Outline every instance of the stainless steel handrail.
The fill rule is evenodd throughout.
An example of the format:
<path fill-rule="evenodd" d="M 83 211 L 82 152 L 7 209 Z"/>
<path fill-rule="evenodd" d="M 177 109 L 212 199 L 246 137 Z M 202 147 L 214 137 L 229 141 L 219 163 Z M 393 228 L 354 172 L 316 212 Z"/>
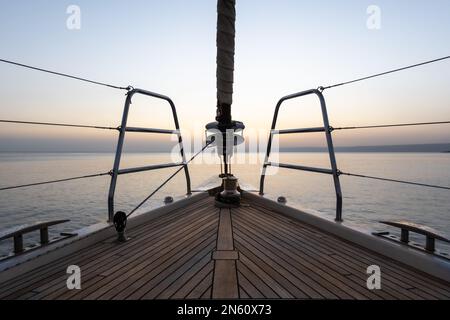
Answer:
<path fill-rule="evenodd" d="M 321 91 L 317 89 L 312 89 L 304 91 L 282 97 L 278 102 L 275 109 L 271 128 L 269 136 L 268 144 L 260 180 L 260 187 L 259 194 L 264 195 L 264 185 L 266 170 L 269 165 L 285 168 L 326 174 L 332 174 L 333 178 L 336 196 L 336 221 L 342 221 L 342 193 L 339 178 L 340 173 L 337 166 L 331 133 L 333 129 L 329 124 L 328 116 L 324 97 Z M 303 166 L 286 164 L 274 163 L 269 162 L 272 145 L 273 135 L 277 134 L 308 133 L 310 132 L 325 132 L 331 167 L 331 169 L 315 168 Z M 279 110 L 284 101 L 304 96 L 314 94 L 318 96 L 320 102 L 324 126 L 317 128 L 304 128 L 281 130 L 276 130 L 276 126 Z"/>
<path fill-rule="evenodd" d="M 180 165 L 184 167 L 187 187 L 187 194 L 191 195 L 191 185 L 189 172 L 186 161 L 178 119 L 175 105 L 169 97 L 163 95 L 140 89 L 133 89 L 127 92 L 121 125 L 119 128 L 119 135 L 113 169 L 111 171 L 111 180 L 108 197 L 108 215 L 109 221 L 113 221 L 114 211 L 114 198 L 118 175 L 125 173 L 138 172 L 171 167 Z M 182 163 L 172 164 L 172 163 L 135 168 L 123 169 L 119 170 L 125 135 L 126 131 L 133 132 L 142 132 L 168 134 L 177 134 L 180 150 L 180 154 L 182 158 Z M 147 128 L 139 128 L 127 127 L 128 114 L 132 98 L 135 94 L 140 94 L 164 100 L 168 102 L 171 108 L 175 126 L 175 130 Z"/>

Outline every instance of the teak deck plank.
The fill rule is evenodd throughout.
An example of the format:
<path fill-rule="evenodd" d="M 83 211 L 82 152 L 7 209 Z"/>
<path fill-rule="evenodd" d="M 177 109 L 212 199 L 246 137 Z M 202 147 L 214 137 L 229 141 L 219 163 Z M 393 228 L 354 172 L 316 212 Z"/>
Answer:
<path fill-rule="evenodd" d="M 240 260 L 238 260 L 237 263 L 237 268 L 238 272 L 242 274 L 263 296 L 265 298 L 272 298 L 270 299 L 280 298 L 276 293 L 275 291 L 271 289 L 269 285 L 264 282 L 258 275 L 253 272 Z"/>
<path fill-rule="evenodd" d="M 57 273 L 61 273 L 61 270 L 72 264 L 81 264 L 85 261 L 96 263 L 100 263 L 105 259 L 121 251 L 131 249 L 136 243 L 134 242 L 128 243 L 113 250 L 109 250 L 108 255 L 97 255 L 112 247 L 111 239 L 98 244 L 91 246 L 62 259 L 54 263 L 35 269 L 19 279 L 14 279 L 6 283 L 2 284 L 2 289 L 0 289 L 0 298 L 8 297 L 9 292 L 15 292 L 24 287 L 26 291 L 31 284 L 38 282 L 45 284 L 48 283 L 48 280 Z M 137 237 L 146 232 L 153 237 L 164 231 L 166 227 L 162 227 L 165 223 L 169 223 L 169 227 L 175 227 L 178 225 L 171 225 L 169 221 L 174 221 L 178 218 L 183 219 L 189 219 L 189 213 L 195 215 L 195 209 L 207 203 L 206 199 L 192 205 L 196 208 L 186 208 L 177 213 L 168 215 L 157 220 L 153 224 L 145 226 L 140 226 L 132 230 L 133 237 Z M 153 230 L 157 230 L 156 234 L 151 234 Z M 139 238 L 145 242 L 146 237 Z"/>
<path fill-rule="evenodd" d="M 246 292 L 245 293 L 244 295 L 246 295 L 250 298 L 255 299 L 261 299 L 265 297 L 241 272 L 238 272 L 238 279 L 240 287 L 240 293 L 242 296 L 242 291 Z"/>
<path fill-rule="evenodd" d="M 229 209 L 220 209 L 220 217 L 218 234 L 217 243 L 217 250 L 221 251 L 222 250 L 234 250 L 233 239 L 233 233 L 231 219 L 231 213 Z"/>
<path fill-rule="evenodd" d="M 287 271 L 280 266 L 276 264 L 271 265 L 266 262 L 267 260 L 259 256 L 260 254 L 259 250 L 250 246 L 248 250 L 246 246 L 239 244 L 238 248 L 244 256 L 244 260 L 248 259 L 253 261 L 254 264 L 258 266 L 277 281 L 285 288 L 289 291 L 290 295 L 297 298 L 306 298 L 310 297 L 319 298 L 320 296 L 313 290 L 303 283 L 298 284 L 292 277 L 292 274 Z"/>
<path fill-rule="evenodd" d="M 258 238 L 260 245 L 264 246 L 265 250 L 269 250 L 277 254 L 280 258 L 283 257 L 292 265 L 299 269 L 303 274 L 302 279 L 311 278 L 316 284 L 316 286 L 321 286 L 325 287 L 338 297 L 346 299 L 351 299 L 352 297 L 346 290 L 351 290 L 347 285 L 340 282 L 336 277 L 336 275 L 331 276 L 332 273 L 328 270 L 324 271 L 317 267 L 320 266 L 311 262 L 300 255 L 289 250 L 278 244 L 274 241 L 269 239 L 264 240 Z M 246 232 L 250 232 L 247 228 Z M 254 238 L 255 234 L 251 234 Z"/>
<path fill-rule="evenodd" d="M 169 235 L 165 233 L 158 235 L 158 237 L 153 239 L 155 242 L 151 245 L 141 250 L 135 251 L 133 258 L 123 260 L 123 256 L 119 257 L 111 263 L 103 264 L 99 269 L 97 265 L 90 266 L 88 265 L 80 265 L 81 268 L 87 272 L 87 276 L 83 281 L 89 285 L 93 283 L 90 282 L 91 270 L 95 273 L 106 277 L 111 276 L 106 280 L 102 282 L 107 283 L 106 287 L 102 287 L 100 291 L 104 291 L 107 287 L 124 280 L 124 273 L 132 267 L 139 266 L 140 263 L 147 263 L 149 258 L 157 259 L 164 253 L 173 249 L 178 246 L 178 242 L 180 238 L 185 241 L 192 235 L 203 231 L 205 227 L 210 227 L 210 232 L 215 228 L 214 221 L 209 221 L 207 224 L 203 223 L 203 219 L 199 219 L 196 223 L 193 223 L 192 228 L 196 228 L 194 232 L 179 232 L 181 226 L 184 231 L 184 223 L 180 225 L 176 223 L 177 228 L 171 229 Z M 63 286 L 60 291 L 68 293 Z M 77 292 L 73 291 L 67 294 L 73 294 Z M 91 291 L 94 289 L 90 288 L 85 291 Z M 153 252 L 157 250 L 157 254 Z"/>
<path fill-rule="evenodd" d="M 168 298 L 177 299 L 182 299 L 187 297 L 194 289 L 199 287 L 201 282 L 209 275 L 211 274 L 214 269 L 214 261 L 210 261 L 188 281 L 171 296 L 168 296 Z M 211 284 L 212 282 L 212 278 L 210 282 Z"/>
<path fill-rule="evenodd" d="M 108 261 L 100 266 L 96 265 L 82 264 L 80 266 L 88 276 L 84 278 L 84 282 L 89 284 L 91 274 L 94 273 L 106 277 L 110 276 L 109 280 L 115 276 L 113 283 L 124 278 L 120 278 L 120 274 L 128 270 L 129 268 L 146 261 L 150 258 L 157 258 L 161 254 L 174 249 L 178 240 L 184 234 L 175 233 L 172 237 L 156 239 L 154 244 L 142 250 L 135 252 L 135 256 L 132 258 L 124 260 L 122 256 L 117 256 L 112 260 Z M 215 227 L 211 224 L 207 224 L 202 227 L 210 227 L 211 230 Z M 204 229 L 200 228 L 195 231 L 198 232 L 202 231 Z M 154 254 L 157 249 L 158 254 Z M 63 287 L 63 292 L 66 291 Z M 59 282 L 59 279 L 55 280 Z"/>
<path fill-rule="evenodd" d="M 336 299 L 342 292 L 338 289 L 324 281 L 318 275 L 311 273 L 312 271 L 299 264 L 293 259 L 281 253 L 277 250 L 275 250 L 268 245 L 265 246 L 258 243 L 254 240 L 239 232 L 236 232 L 238 239 L 246 239 L 247 247 L 251 244 L 257 254 L 262 258 L 267 257 L 267 259 L 272 265 L 277 266 L 282 265 L 282 268 L 287 270 L 289 279 L 299 285 L 306 292 L 308 287 L 313 288 L 321 296 L 318 296 L 314 293 L 309 292 L 308 295 L 313 298 L 317 298 Z M 257 246 L 261 249 L 256 249 Z"/>
<path fill-rule="evenodd" d="M 211 271 L 189 294 L 184 298 L 189 299 L 195 299 L 204 298 L 208 297 L 211 298 L 211 293 L 213 277 L 213 271 Z"/>
<path fill-rule="evenodd" d="M 239 292 L 237 279 L 236 266 L 236 260 L 215 260 L 215 267 L 214 272 L 212 296 L 214 299 L 218 299 L 233 298 L 237 299 L 239 296 Z"/>
<path fill-rule="evenodd" d="M 320 241 L 314 243 L 315 246 L 325 246 L 334 247 L 334 254 L 340 256 L 345 260 L 350 261 L 355 264 L 363 265 L 365 269 L 368 265 L 375 264 L 382 266 L 384 270 L 388 270 L 385 275 L 386 276 L 405 289 L 413 289 L 410 283 L 414 283 L 416 287 L 419 286 L 426 291 L 437 293 L 448 297 L 449 292 L 449 288 L 440 281 L 436 281 L 431 277 L 413 269 L 403 265 L 393 260 L 359 247 L 346 241 L 340 239 L 339 246 L 336 246 L 336 237 L 329 235 L 323 234 Z M 295 229 L 300 233 L 307 233 L 300 240 L 310 236 L 316 233 L 312 227 L 308 228 Z M 270 211 L 270 215 L 277 219 L 285 219 L 287 218 Z M 266 212 L 266 209 L 258 207 L 256 210 Z M 295 225 L 300 223 L 296 221 L 289 221 Z M 350 255 L 353 259 L 348 259 Z M 314 232 L 308 234 L 308 232 Z"/>
<path fill-rule="evenodd" d="M 156 299 L 267 298 L 330 299 L 450 299 L 450 284 L 320 230 L 277 212 L 247 201 L 240 208 L 226 209 L 215 209 L 213 197 L 208 197 L 126 231 L 131 240 L 118 245 L 113 237 L 33 270 L 25 275 L 10 280 L 2 284 L 0 290 L 0 299 Z M 374 263 L 382 268 L 382 290 L 370 290 L 366 288 L 366 268 Z M 81 267 L 81 290 L 68 290 L 66 286 L 66 267 L 72 263 Z"/>
<path fill-rule="evenodd" d="M 157 275 L 159 270 L 179 257 L 183 258 L 187 250 L 196 245 L 201 245 L 204 239 L 196 238 L 192 241 L 189 241 L 182 245 L 180 244 L 179 248 L 170 251 L 164 250 L 163 252 L 151 255 L 144 259 L 137 265 L 132 265 L 128 268 L 124 270 L 123 274 L 120 273 L 114 274 L 110 277 L 106 277 L 102 282 L 97 284 L 99 288 L 92 291 L 88 297 L 90 299 L 96 299 L 101 296 L 104 299 L 113 297 L 119 293 L 123 294 L 130 291 L 130 287 L 136 287 L 135 283 L 139 283 L 142 278 L 146 275 Z"/>
<path fill-rule="evenodd" d="M 350 269 L 344 272 L 340 269 L 341 265 L 337 264 L 328 255 L 324 254 L 313 245 L 315 244 L 309 244 L 311 241 L 306 244 L 301 243 L 306 239 L 300 239 L 300 241 L 291 242 L 292 239 L 289 236 L 287 227 L 282 237 L 278 232 L 274 231 L 271 226 L 260 226 L 264 231 L 265 236 L 268 241 L 272 241 L 272 245 L 282 251 L 287 250 L 285 255 L 292 256 L 294 260 L 297 257 L 304 261 L 308 261 L 303 264 L 312 271 L 315 270 L 319 275 L 319 273 L 329 282 L 336 284 L 337 287 L 346 288 L 346 292 L 350 293 L 355 298 L 361 298 L 360 295 L 367 295 L 372 296 L 375 291 L 370 291 L 365 287 L 366 277 L 365 269 L 358 270 L 352 272 Z M 356 285 L 353 281 L 349 281 L 345 276 L 353 273 L 357 274 L 362 278 Z M 329 278 L 328 274 L 334 274 L 333 279 Z M 410 297 L 414 299 L 418 297 Z"/>
<path fill-rule="evenodd" d="M 233 229 L 231 219 L 231 213 L 229 209 L 220 209 L 219 227 L 217 236 L 216 253 L 219 252 L 219 254 L 213 255 L 214 263 L 214 271 L 212 291 L 212 298 L 217 299 L 232 298 L 236 299 L 239 298 L 239 292 L 236 265 L 236 261 L 232 259 L 229 259 L 229 255 L 224 254 L 220 254 L 220 252 L 227 252 L 234 251 Z M 238 253 L 235 257 L 239 257 Z"/>
<path fill-rule="evenodd" d="M 357 261 L 361 260 L 365 263 L 374 264 L 382 263 L 386 269 L 392 272 L 393 275 L 400 278 L 404 281 L 411 281 L 420 282 L 420 285 L 429 286 L 431 278 L 426 274 L 403 265 L 393 260 L 372 252 L 341 239 L 340 240 L 339 247 L 335 248 L 338 255 L 340 254 L 345 258 L 349 256 L 356 258 L 351 261 Z M 312 235 L 317 237 L 317 232 L 313 227 L 305 228 L 305 225 L 299 222 L 262 207 L 254 205 L 254 209 L 268 214 L 275 219 L 287 222 L 298 227 L 296 230 L 301 233 L 305 233 L 305 236 Z M 325 246 L 326 245 L 335 246 L 335 237 L 322 233 L 320 237 L 321 241 L 315 244 Z M 448 285 L 440 283 L 442 281 L 431 281 L 432 285 L 430 286 L 435 290 L 439 290 L 441 294 L 450 293 L 449 290 Z"/>
<path fill-rule="evenodd" d="M 302 245 L 302 239 L 296 239 L 296 244 L 302 246 L 302 251 L 306 253 L 310 260 L 321 262 L 321 266 L 326 266 L 332 270 L 329 272 L 339 273 L 342 266 L 343 265 L 335 262 L 332 257 L 326 255 L 316 256 L 313 250 L 320 252 L 320 248 L 315 247 L 318 243 Z M 400 298 L 404 295 L 411 299 L 420 299 L 420 297 L 413 293 L 403 289 L 412 289 L 413 287 L 411 281 L 402 283 L 393 278 L 389 278 L 389 272 L 384 272 L 384 285 L 401 291 Z M 345 283 L 353 288 L 363 294 L 372 292 L 376 293 L 378 291 L 368 291 L 365 287 L 360 285 L 365 283 L 366 276 L 365 271 L 369 264 L 365 264 L 364 268 L 359 268 L 359 270 L 353 270 L 349 269 L 345 272 L 351 272 L 343 275 L 355 274 L 362 278 L 356 288 L 353 281 L 347 282 Z M 277 237 L 277 231 L 271 230 L 273 224 L 262 227 L 267 233 L 267 237 Z M 287 227 L 284 231 L 286 237 L 290 237 L 290 231 Z M 280 240 L 283 246 L 289 247 L 291 244 L 284 243 L 283 240 Z M 340 279 L 340 274 L 335 277 Z M 301 252 L 298 250 L 289 250 L 292 251 Z"/>
<path fill-rule="evenodd" d="M 177 280 L 183 275 L 191 276 L 193 271 L 198 271 L 195 267 L 198 262 L 199 264 L 206 263 L 211 259 L 210 254 L 215 245 L 212 241 L 206 247 L 188 259 L 176 261 L 180 265 L 172 264 L 170 268 L 166 269 L 144 286 L 142 290 L 136 292 L 127 298 L 136 299 L 153 299 L 170 285 Z M 142 297 L 141 293 L 145 291 L 147 292 Z M 166 273 L 171 272 L 169 275 Z"/>

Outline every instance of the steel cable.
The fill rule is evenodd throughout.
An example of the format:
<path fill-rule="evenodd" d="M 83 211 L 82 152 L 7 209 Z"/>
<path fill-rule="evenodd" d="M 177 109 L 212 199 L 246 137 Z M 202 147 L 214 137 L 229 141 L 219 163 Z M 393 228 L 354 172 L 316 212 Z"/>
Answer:
<path fill-rule="evenodd" d="M 133 87 L 129 86 L 125 87 L 117 86 L 102 82 L 92 80 L 64 73 L 49 70 L 20 63 L 13 61 L 2 59 L 0 59 L 0 63 L 1 62 L 21 67 L 30 69 L 47 73 L 55 75 L 69 78 L 89 83 L 108 87 L 116 89 L 125 90 L 129 90 Z"/>
<path fill-rule="evenodd" d="M 188 164 L 192 161 L 207 148 L 209 144 L 210 144 L 214 141 L 212 139 L 205 144 L 203 148 L 190 158 L 186 163 L 186 164 L 182 166 L 178 169 L 172 174 L 159 186 L 142 201 L 132 210 L 130 212 L 127 216 L 127 218 L 130 216 L 137 210 L 155 194 L 164 186 L 174 177 L 184 168 L 184 166 Z"/>
<path fill-rule="evenodd" d="M 448 59 L 450 59 L 450 56 L 446 56 L 440 58 L 427 61 L 407 66 L 387 71 L 363 77 L 352 80 L 323 87 L 323 86 L 319 87 L 320 91 L 349 84 L 365 80 L 381 76 L 397 72 L 412 68 L 421 66 Z"/>
<path fill-rule="evenodd" d="M 105 173 L 100 173 L 81 176 L 72 177 L 68 178 L 39 182 L 27 184 L 13 186 L 5 187 L 0 188 L 0 191 L 15 189 L 20 188 L 36 186 L 56 183 L 69 181 L 82 179 L 89 178 L 98 177 L 108 175 L 110 175 L 110 172 L 103 172 Z"/>
<path fill-rule="evenodd" d="M 411 185 L 441 189 L 450 190 L 450 187 L 437 185 L 427 184 L 409 181 L 393 179 L 386 178 L 382 177 L 378 177 L 366 175 L 358 174 L 343 172 L 339 171 L 339 174 L 349 176 L 363 178 L 378 180 L 383 181 L 401 183 Z"/>

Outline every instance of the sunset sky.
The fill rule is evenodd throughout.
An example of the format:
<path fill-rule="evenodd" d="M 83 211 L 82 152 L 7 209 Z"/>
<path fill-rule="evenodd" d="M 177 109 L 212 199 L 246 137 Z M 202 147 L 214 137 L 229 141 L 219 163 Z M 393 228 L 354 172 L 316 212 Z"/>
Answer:
<path fill-rule="evenodd" d="M 216 103 L 215 66 L 216 1 L 147 1 L 28 0 L 12 1 L 0 0 L 0 59 L 7 59 L 122 86 L 130 85 L 171 96 L 177 106 L 181 125 L 188 135 L 203 135 L 204 124 L 214 120 Z M 237 0 L 235 76 L 233 118 L 244 122 L 251 132 L 268 132 L 276 101 L 283 95 L 347 80 L 423 61 L 450 55 L 450 0 L 350 1 L 287 1 Z M 325 91 L 332 126 L 360 125 L 387 123 L 450 120 L 450 60 L 327 91 Z M 124 101 L 124 92 L 57 77 L 0 63 L 0 119 L 46 121 L 114 126 L 119 125 Z M 0 151 L 58 150 L 63 151 L 105 151 L 114 148 L 117 135 L 113 132 L 0 124 Z M 393 129 L 338 132 L 333 136 L 337 146 L 450 143 L 450 125 Z M 135 99 L 130 116 L 129 125 L 169 128 L 172 124 L 168 106 L 160 102 L 140 97 Z M 287 104 L 280 115 L 280 126 L 285 128 L 321 125 L 321 116 L 317 100 L 308 98 Z M 160 150 L 167 141 L 160 137 L 134 134 L 128 141 L 136 148 Z M 287 146 L 322 146 L 323 135 L 292 135 L 283 143 Z M 66 27 L 67 7 L 74 4 L 81 8 L 81 30 L 70 30 Z M 381 30 L 367 28 L 368 5 L 377 5 L 381 10 Z"/>

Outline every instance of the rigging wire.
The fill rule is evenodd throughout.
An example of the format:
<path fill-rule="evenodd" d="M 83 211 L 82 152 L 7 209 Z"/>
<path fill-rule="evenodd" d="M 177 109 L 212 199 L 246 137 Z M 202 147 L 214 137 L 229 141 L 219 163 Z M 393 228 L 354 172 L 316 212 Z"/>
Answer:
<path fill-rule="evenodd" d="M 186 164 L 182 166 L 178 169 L 171 175 L 159 186 L 142 201 L 132 210 L 130 212 L 126 217 L 128 218 L 130 216 L 137 210 L 155 194 L 164 186 L 174 177 L 184 168 L 184 166 L 188 164 L 192 161 L 208 147 L 214 140 L 209 140 L 203 147 L 203 148 L 190 158 L 186 163 Z"/>
<path fill-rule="evenodd" d="M 90 125 L 72 124 L 62 123 L 42 122 L 27 121 L 15 120 L 0 119 L 0 123 L 9 123 L 20 124 L 35 125 L 54 126 L 67 127 L 84 128 L 99 129 L 112 130 L 116 130 L 120 128 L 115 127 L 98 126 Z"/>
<path fill-rule="evenodd" d="M 405 184 L 419 186 L 432 188 L 450 190 L 450 187 L 437 185 L 427 184 L 409 181 L 393 179 L 386 178 L 373 176 L 358 174 L 350 173 L 339 171 L 339 175 L 343 175 L 355 177 L 364 178 L 383 181 L 400 183 Z"/>
<path fill-rule="evenodd" d="M 94 125 L 70 124 L 66 123 L 41 122 L 29 121 L 16 120 L 0 119 L 0 123 L 7 123 L 20 124 L 33 125 L 56 126 L 64 127 L 87 128 L 95 129 L 112 130 L 117 130 L 121 129 L 118 127 L 98 126 Z M 414 126 L 431 125 L 435 125 L 450 124 L 450 120 L 448 121 L 425 122 L 413 123 L 406 123 L 390 124 L 374 125 L 356 126 L 336 127 L 332 127 L 332 131 L 339 130 L 365 129 L 380 128 L 395 127 Z"/>
<path fill-rule="evenodd" d="M 49 70 L 20 63 L 13 61 L 2 59 L 0 59 L 0 63 L 1 62 L 17 66 L 47 73 L 55 75 L 69 78 L 93 84 L 104 86 L 111 88 L 130 91 L 129 90 L 133 88 L 130 86 L 125 87 L 117 86 L 110 84 L 102 82 L 92 80 L 72 75 L 64 73 Z"/>
<path fill-rule="evenodd" d="M 341 130 L 362 129 L 382 128 L 393 127 L 397 127 L 412 126 L 433 125 L 450 124 L 450 121 L 438 121 L 436 122 L 429 122 L 409 123 L 388 124 L 376 125 L 356 126 L 338 127 L 334 127 L 331 129 L 336 130 Z"/>
<path fill-rule="evenodd" d="M 407 66 L 387 71 L 363 77 L 352 80 L 323 87 L 323 86 L 317 88 L 321 91 L 328 89 L 345 85 L 365 80 L 385 75 L 401 71 L 412 68 L 421 66 L 448 59 L 450 59 L 450 56 L 447 56 L 427 61 Z"/>
<path fill-rule="evenodd" d="M 81 176 L 72 177 L 68 178 L 40 182 L 28 184 L 27 184 L 5 187 L 0 188 L 0 191 L 15 189 L 20 188 L 36 186 L 56 183 L 69 181 L 82 179 L 89 178 L 98 177 L 112 174 L 109 172 L 103 172 L 105 173 L 100 173 Z"/>

